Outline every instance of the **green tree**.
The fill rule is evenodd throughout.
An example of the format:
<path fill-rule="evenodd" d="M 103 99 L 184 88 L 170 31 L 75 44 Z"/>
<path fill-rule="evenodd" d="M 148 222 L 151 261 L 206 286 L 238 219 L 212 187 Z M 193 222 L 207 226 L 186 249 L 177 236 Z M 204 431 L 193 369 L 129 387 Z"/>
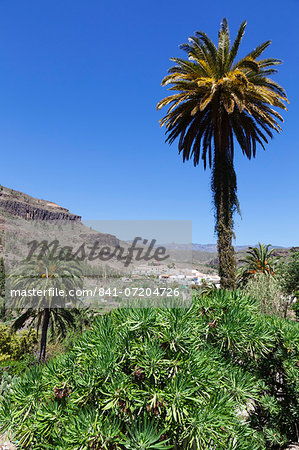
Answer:
<path fill-rule="evenodd" d="M 172 143 L 179 137 L 178 148 L 183 157 L 183 161 L 192 159 L 195 167 L 202 158 L 205 170 L 208 162 L 212 170 L 211 183 L 215 213 L 216 231 L 218 238 L 219 272 L 222 287 L 234 287 L 236 267 L 232 242 L 233 234 L 233 213 L 239 209 L 236 176 L 234 168 L 234 145 L 236 140 L 242 151 L 248 158 L 255 157 L 257 143 L 263 147 L 273 135 L 271 130 L 282 131 L 278 121 L 283 121 L 282 116 L 271 107 L 285 108 L 286 94 L 283 88 L 268 77 L 277 71 L 273 68 L 282 62 L 274 58 L 258 59 L 271 42 L 267 41 L 258 46 L 245 57 L 235 62 L 246 25 L 246 21 L 241 24 L 234 42 L 230 45 L 230 35 L 226 19 L 223 19 L 218 37 L 218 47 L 204 32 L 197 32 L 190 38 L 188 44 L 182 44 L 181 48 L 188 54 L 188 60 L 177 58 L 170 58 L 176 65 L 169 69 L 169 73 L 162 81 L 163 86 L 171 85 L 169 90 L 177 92 L 158 102 L 157 108 L 169 107 L 167 114 L 161 121 L 161 126 L 166 125 L 167 142 Z"/>
<path fill-rule="evenodd" d="M 297 320 L 299 321 L 299 250 L 294 250 L 289 260 L 284 262 L 281 266 L 280 277 L 279 276 L 281 286 L 283 291 L 289 298 L 292 304 L 292 307 L 296 315 Z M 288 303 L 285 305 L 288 306 Z"/>
<path fill-rule="evenodd" d="M 299 293 L 299 250 L 293 252 L 289 260 L 282 264 L 281 278 L 281 282 L 284 292 L 288 295 L 294 295 Z"/>
<path fill-rule="evenodd" d="M 49 327 L 53 335 L 64 337 L 68 326 L 76 327 L 76 317 L 81 312 L 76 308 L 78 301 L 78 297 L 70 295 L 70 291 L 78 289 L 82 285 L 81 276 L 81 271 L 78 263 L 74 261 L 66 261 L 62 255 L 56 257 L 52 257 L 50 252 L 46 252 L 41 258 L 33 258 L 23 263 L 9 276 L 10 283 L 10 288 L 21 292 L 16 298 L 15 307 L 21 312 L 13 324 L 13 329 L 19 329 L 23 327 L 25 323 L 29 322 L 29 326 L 36 326 L 38 331 L 41 326 L 40 348 L 40 352 L 39 356 L 42 361 L 45 361 L 48 331 Z M 28 297 L 28 291 L 35 289 L 36 294 Z M 60 295 L 59 291 L 63 291 L 64 295 Z M 67 303 L 70 308 L 64 308 Z"/>

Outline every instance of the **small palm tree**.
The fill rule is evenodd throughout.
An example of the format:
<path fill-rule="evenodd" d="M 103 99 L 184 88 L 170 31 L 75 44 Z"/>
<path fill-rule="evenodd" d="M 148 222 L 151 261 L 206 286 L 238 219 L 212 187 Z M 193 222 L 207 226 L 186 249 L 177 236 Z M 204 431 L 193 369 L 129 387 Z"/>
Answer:
<path fill-rule="evenodd" d="M 79 301 L 76 295 L 70 295 L 72 290 L 75 292 L 82 284 L 81 277 L 82 273 L 77 262 L 73 262 L 67 261 L 62 258 L 53 258 L 49 251 L 40 258 L 36 258 L 25 261 L 9 276 L 10 283 L 10 288 L 21 294 L 16 297 L 15 306 L 20 312 L 19 316 L 15 321 L 13 325 L 14 329 L 20 329 L 28 320 L 30 326 L 36 325 L 37 329 L 41 326 L 40 352 L 39 357 L 44 361 L 46 355 L 47 337 L 49 326 L 52 333 L 59 337 L 65 336 L 66 332 L 68 326 L 75 326 L 76 322 L 76 318 L 79 314 L 79 310 L 73 306 Z M 28 296 L 28 292 L 35 290 L 34 295 Z M 64 308 L 67 303 L 70 308 L 68 309 Z"/>
<path fill-rule="evenodd" d="M 49 318 L 45 321 L 45 313 L 46 309 L 41 309 L 30 308 L 19 311 L 21 312 L 12 324 L 12 329 L 16 331 L 22 329 L 25 325 L 29 328 L 36 328 L 38 333 L 42 324 L 42 332 L 40 342 L 40 346 L 39 359 L 44 361 L 46 356 L 46 351 L 49 332 L 51 338 L 60 341 L 66 337 L 69 330 L 71 329 L 75 330 L 82 320 L 82 311 L 77 308 L 65 309 L 67 308 L 49 308 L 49 312 L 46 312 Z M 47 324 L 47 331 L 46 328 L 46 322 Z"/>
<path fill-rule="evenodd" d="M 246 284 L 247 280 L 260 273 L 268 275 L 274 275 L 274 270 L 275 262 L 272 254 L 274 249 L 269 250 L 270 244 L 266 245 L 259 243 L 257 247 L 249 247 L 246 254 L 245 258 L 241 262 L 245 263 L 240 269 L 239 275 L 240 273 L 239 285 Z"/>
<path fill-rule="evenodd" d="M 202 158 L 205 170 L 208 162 L 212 170 L 211 185 L 215 210 L 216 231 L 218 238 L 219 270 L 221 281 L 221 287 L 230 288 L 235 286 L 236 264 L 232 245 L 233 231 L 233 213 L 239 209 L 236 176 L 234 168 L 234 147 L 236 141 L 247 158 L 255 157 L 257 144 L 264 148 L 264 143 L 268 143 L 268 139 L 273 137 L 272 131 L 282 131 L 278 121 L 283 121 L 282 116 L 272 107 L 285 109 L 286 94 L 283 88 L 269 77 L 277 71 L 273 68 L 282 62 L 272 58 L 258 59 L 272 42 L 266 41 L 238 61 L 236 59 L 241 41 L 245 31 L 246 21 L 241 24 L 233 44 L 230 43 L 230 35 L 227 20 L 223 19 L 218 37 L 218 47 L 204 32 L 197 32 L 190 38 L 188 43 L 180 46 L 189 55 L 187 60 L 179 58 L 170 58 L 176 65 L 169 69 L 169 73 L 162 81 L 163 86 L 172 85 L 168 90 L 175 91 L 157 104 L 158 109 L 168 106 L 168 112 L 161 122 L 161 126 L 166 125 L 167 141 L 171 144 L 179 137 L 178 148 L 183 157 L 183 161 L 192 159 L 195 167 Z"/>

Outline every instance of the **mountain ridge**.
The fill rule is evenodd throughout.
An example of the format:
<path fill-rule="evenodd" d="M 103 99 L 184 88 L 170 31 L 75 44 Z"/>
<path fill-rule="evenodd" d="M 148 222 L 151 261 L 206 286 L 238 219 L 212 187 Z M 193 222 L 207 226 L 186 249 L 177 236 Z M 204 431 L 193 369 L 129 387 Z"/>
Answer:
<path fill-rule="evenodd" d="M 185 250 L 200 251 L 210 253 L 217 253 L 217 244 L 201 244 L 197 243 L 183 244 L 169 243 L 165 243 L 164 246 L 169 249 L 176 249 Z M 241 251 L 246 249 L 250 247 L 254 247 L 258 245 L 259 244 L 250 244 L 246 245 L 234 245 L 234 246 L 235 251 Z M 274 245 L 274 246 L 270 245 L 270 248 L 279 249 L 288 249 L 292 247 L 288 247 L 278 246 Z"/>

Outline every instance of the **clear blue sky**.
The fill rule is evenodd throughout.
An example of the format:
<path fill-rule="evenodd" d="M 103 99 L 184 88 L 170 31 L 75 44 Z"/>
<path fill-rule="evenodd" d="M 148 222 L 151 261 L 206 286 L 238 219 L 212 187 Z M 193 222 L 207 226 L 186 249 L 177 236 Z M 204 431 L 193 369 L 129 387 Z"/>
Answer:
<path fill-rule="evenodd" d="M 237 151 L 235 160 L 242 217 L 236 220 L 236 244 L 263 242 L 286 246 L 299 245 L 298 224 L 298 140 L 299 92 L 298 24 L 299 0 L 254 0 L 250 2 L 232 1 L 159 1 L 55 0 L 0 0 L 0 114 L 1 184 L 55 202 L 88 219 L 193 219 L 193 242 L 215 242 L 209 175 L 200 167 L 194 168 L 191 162 L 183 164 L 175 146 L 170 147 L 164 143 L 164 131 L 157 126 L 162 114 L 155 111 L 156 103 L 167 93 L 159 84 L 170 66 L 169 57 L 184 55 L 177 47 L 197 30 L 204 30 L 215 40 L 222 17 L 227 16 L 233 36 L 242 20 L 247 19 L 248 25 L 241 49 L 242 55 L 266 39 L 274 42 L 266 54 L 285 60 L 276 80 L 286 88 L 291 104 L 285 116 L 284 131 L 271 142 L 266 151 L 260 150 L 255 160 L 248 161 Z"/>

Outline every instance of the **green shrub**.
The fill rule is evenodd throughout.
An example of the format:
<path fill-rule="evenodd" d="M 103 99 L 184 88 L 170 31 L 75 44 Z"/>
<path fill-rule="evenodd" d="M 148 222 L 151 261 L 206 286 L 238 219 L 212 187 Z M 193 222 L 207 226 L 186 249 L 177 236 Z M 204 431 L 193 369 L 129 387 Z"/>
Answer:
<path fill-rule="evenodd" d="M 0 364 L 9 361 L 13 360 L 17 360 L 26 354 L 30 353 L 37 342 L 37 332 L 34 330 L 27 331 L 27 330 L 20 332 L 16 333 L 12 331 L 10 327 L 6 325 L 0 324 Z"/>
<path fill-rule="evenodd" d="M 9 393 L 12 393 L 14 384 L 17 382 L 18 378 L 16 375 L 12 375 L 5 371 L 2 376 L 0 382 L 0 401 L 2 400 L 3 402 L 3 398 Z"/>
<path fill-rule="evenodd" d="M 296 292 L 299 292 L 299 251 L 294 251 L 291 256 L 289 260 L 281 264 L 281 275 L 280 279 L 282 287 L 284 291 L 287 295 L 295 295 Z"/>
<path fill-rule="evenodd" d="M 285 307 L 286 299 L 284 298 L 280 282 L 277 278 L 261 273 L 251 278 L 247 281 L 246 285 L 243 290 L 247 294 L 254 298 L 258 303 L 259 301 L 261 307 L 261 311 L 267 314 L 275 314 L 282 315 Z"/>
<path fill-rule="evenodd" d="M 292 307 L 293 311 L 295 312 L 296 318 L 298 321 L 299 319 L 299 291 L 297 292 L 295 292 L 295 301 Z"/>
<path fill-rule="evenodd" d="M 70 351 L 42 365 L 27 370 L 6 395 L 0 409 L 0 431 L 11 433 L 22 449 L 167 449 L 264 449 L 282 447 L 287 442 L 296 439 L 296 423 L 299 419 L 297 402 L 299 386 L 296 365 L 299 343 L 298 322 L 261 315 L 259 301 L 238 292 L 213 291 L 208 297 L 196 296 L 191 308 L 159 309 L 118 309 L 98 318 L 93 328 L 78 338 Z"/>

